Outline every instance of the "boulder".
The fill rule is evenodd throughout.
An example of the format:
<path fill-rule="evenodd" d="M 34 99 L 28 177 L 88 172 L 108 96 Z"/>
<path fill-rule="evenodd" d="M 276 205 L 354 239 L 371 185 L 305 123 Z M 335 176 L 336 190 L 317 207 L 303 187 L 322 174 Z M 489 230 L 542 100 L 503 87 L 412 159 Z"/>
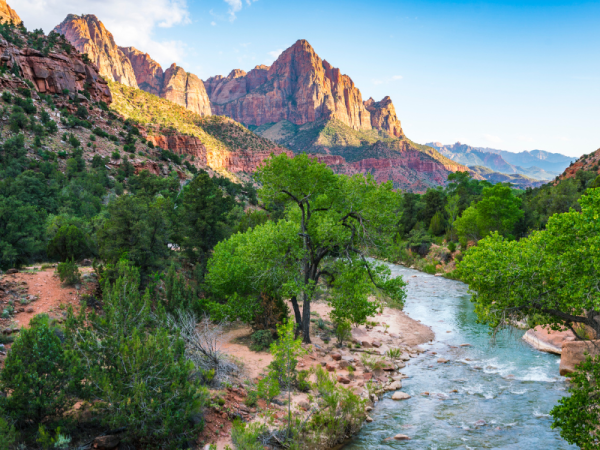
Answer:
<path fill-rule="evenodd" d="M 559 369 L 560 375 L 566 375 L 574 372 L 576 366 L 585 360 L 588 354 L 591 356 L 595 356 L 600 354 L 600 340 L 595 340 L 593 341 L 577 341 L 565 342 L 563 343 Z"/>
<path fill-rule="evenodd" d="M 566 342 L 570 342 L 575 340 L 575 337 L 571 330 L 561 331 L 550 330 L 542 326 L 538 326 L 528 330 L 524 335 L 522 339 L 529 344 L 538 350 L 556 354 L 561 354 L 563 345 Z"/>
<path fill-rule="evenodd" d="M 327 371 L 332 372 L 336 370 L 336 366 L 334 364 L 330 363 L 326 363 L 325 367 Z"/>
<path fill-rule="evenodd" d="M 337 378 L 337 381 L 341 384 L 350 384 L 350 379 L 345 376 L 341 375 L 340 374 Z"/>
<path fill-rule="evenodd" d="M 19 272 L 19 270 L 14 268 L 11 268 L 6 271 L 7 274 L 14 274 Z"/>
<path fill-rule="evenodd" d="M 376 340 L 375 339 L 372 343 L 372 346 L 376 348 L 380 348 L 382 344 L 381 343 L 380 341 Z"/>
<path fill-rule="evenodd" d="M 386 386 L 385 389 L 387 391 L 394 391 L 398 390 L 402 388 L 402 384 L 401 381 L 393 381 L 393 382 Z"/>
<path fill-rule="evenodd" d="M 92 444 L 92 448 L 98 450 L 112 450 L 116 448 L 119 444 L 121 440 L 120 436 L 112 435 L 104 436 L 97 437 L 93 440 Z"/>
<path fill-rule="evenodd" d="M 391 396 L 392 400 L 400 401 L 401 400 L 405 400 L 410 398 L 412 397 L 408 394 L 404 392 L 396 392 Z"/>
<path fill-rule="evenodd" d="M 398 434 L 394 436 L 395 441 L 396 440 L 409 440 L 412 439 L 408 436 L 403 434 Z"/>
<path fill-rule="evenodd" d="M 345 360 L 341 360 L 340 362 L 339 360 L 338 367 L 341 369 L 346 369 L 350 367 L 353 367 L 353 365 L 349 362 Z"/>
<path fill-rule="evenodd" d="M 332 353 L 331 355 L 332 359 L 336 361 L 340 361 L 342 359 L 342 355 L 338 353 Z"/>

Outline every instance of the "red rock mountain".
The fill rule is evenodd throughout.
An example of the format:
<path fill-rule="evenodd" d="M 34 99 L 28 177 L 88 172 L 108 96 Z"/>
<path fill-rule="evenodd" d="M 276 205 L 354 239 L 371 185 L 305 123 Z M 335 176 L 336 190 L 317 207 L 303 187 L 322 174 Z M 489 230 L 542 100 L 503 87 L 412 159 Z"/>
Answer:
<path fill-rule="evenodd" d="M 349 76 L 342 74 L 339 69 L 333 67 L 326 61 L 321 59 L 306 40 L 300 40 L 280 55 L 271 67 L 258 66 L 247 74 L 240 70 L 234 70 L 227 77 L 217 76 L 206 80 L 207 91 L 211 100 L 213 113 L 228 116 L 247 125 L 260 126 L 264 124 L 286 120 L 296 125 L 301 125 L 311 122 L 334 119 L 356 130 L 380 129 L 396 137 L 402 136 L 402 131 L 389 96 L 377 104 L 373 101 L 363 103 L 362 95 Z"/>
<path fill-rule="evenodd" d="M 61 94 L 66 88 L 73 94 L 87 89 L 94 101 L 103 101 L 110 105 L 113 98 L 105 80 L 99 75 L 97 67 L 91 62 L 85 63 L 78 52 L 66 53 L 63 49 L 51 51 L 47 56 L 40 51 L 29 47 L 19 48 L 0 37 L 0 51 L 2 64 L 11 71 L 17 66 L 21 78 L 10 76 L 0 76 L 0 88 L 9 88 L 27 87 L 22 79 L 32 81 L 40 93 Z M 87 101 L 86 97 L 82 96 L 81 101 Z"/>
<path fill-rule="evenodd" d="M 6 0 L 0 0 L 0 23 L 12 22 L 16 25 L 20 24 L 22 21 L 16 12 L 7 4 Z"/>
<path fill-rule="evenodd" d="M 162 67 L 157 62 L 152 59 L 148 53 L 144 53 L 133 47 L 119 47 L 119 50 L 129 59 L 136 77 L 136 80 L 139 88 L 160 97 L 162 89 L 164 77 L 164 73 Z"/>
<path fill-rule="evenodd" d="M 98 66 L 101 75 L 112 81 L 116 81 L 131 87 L 138 87 L 133 69 L 129 60 L 117 46 L 112 35 L 95 15 L 84 15 L 80 16 L 69 14 L 61 24 L 55 27 L 54 31 L 65 36 L 80 53 L 87 53 L 88 57 Z"/>

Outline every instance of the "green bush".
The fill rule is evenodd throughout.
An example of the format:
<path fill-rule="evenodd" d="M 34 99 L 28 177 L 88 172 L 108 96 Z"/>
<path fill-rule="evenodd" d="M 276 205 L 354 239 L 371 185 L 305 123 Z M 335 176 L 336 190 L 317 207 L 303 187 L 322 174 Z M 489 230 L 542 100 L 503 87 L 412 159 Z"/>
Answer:
<path fill-rule="evenodd" d="M 77 109 L 76 114 L 79 118 L 84 119 L 85 119 L 88 117 L 89 113 L 86 107 L 82 105 L 79 105 Z"/>
<path fill-rule="evenodd" d="M 29 121 L 27 117 L 22 110 L 14 110 L 9 119 L 9 127 L 12 132 L 16 133 L 28 127 Z"/>
<path fill-rule="evenodd" d="M 456 250 L 457 246 L 456 242 L 451 241 L 451 242 L 448 243 L 448 250 L 452 253 L 454 253 Z"/>
<path fill-rule="evenodd" d="M 71 261 L 68 260 L 57 265 L 57 270 L 61 282 L 68 286 L 71 286 L 80 283 L 81 279 L 81 275 L 73 258 Z"/>
<path fill-rule="evenodd" d="M 257 423 L 258 422 L 247 424 L 243 423 L 239 419 L 235 419 L 233 425 L 231 433 L 231 438 L 237 450 L 263 450 L 264 446 L 258 442 L 258 438 L 263 434 L 267 432 L 268 430 L 265 424 Z"/>
<path fill-rule="evenodd" d="M 436 265 L 438 265 L 434 262 L 435 263 L 428 264 L 424 266 L 422 270 L 427 273 L 430 274 L 434 274 L 437 272 Z"/>
<path fill-rule="evenodd" d="M 4 418 L 0 417 L 0 450 L 9 450 L 13 449 L 17 439 L 17 433 L 14 426 L 5 420 Z"/>
<path fill-rule="evenodd" d="M 351 337 L 351 323 L 346 320 L 337 324 L 335 331 L 335 335 L 338 341 L 339 345 L 342 345 L 344 341 L 348 341 Z"/>
<path fill-rule="evenodd" d="M 75 260 L 81 259 L 91 254 L 90 245 L 90 237 L 75 225 L 63 225 L 56 233 L 49 243 L 47 252 L 49 257 L 59 259 L 60 261 Z"/>
<path fill-rule="evenodd" d="M 250 390 L 252 391 L 248 391 L 248 394 L 244 402 L 246 406 L 251 407 L 255 407 L 257 403 L 258 397 L 259 399 L 258 391 L 256 390 Z"/>
<path fill-rule="evenodd" d="M 59 418 L 75 404 L 76 400 L 71 394 L 80 379 L 79 366 L 63 349 L 61 341 L 49 324 L 49 317 L 45 315 L 38 315 L 31 320 L 29 328 L 22 329 L 19 336 L 14 342 L 5 362 L 5 367 L 0 373 L 0 384 L 3 392 L 10 392 L 10 396 L 0 399 L 2 409 L 20 426 L 33 425 L 49 419 Z"/>
<path fill-rule="evenodd" d="M 12 101 L 12 96 L 10 92 L 6 91 L 5 91 L 3 92 L 2 93 L 2 100 L 5 102 L 10 104 Z"/>
<path fill-rule="evenodd" d="M 251 347 L 250 345 L 251 350 L 258 352 L 268 350 L 273 342 L 273 338 L 271 330 L 260 330 L 252 334 L 251 339 Z"/>

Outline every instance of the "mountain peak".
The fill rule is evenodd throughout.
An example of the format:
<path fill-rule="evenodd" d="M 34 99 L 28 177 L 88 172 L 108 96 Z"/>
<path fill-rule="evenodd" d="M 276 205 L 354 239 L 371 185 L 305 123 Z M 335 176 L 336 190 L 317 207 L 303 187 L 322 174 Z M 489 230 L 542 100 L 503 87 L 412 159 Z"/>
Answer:
<path fill-rule="evenodd" d="M 22 23 L 22 21 L 16 12 L 7 4 L 6 0 L 0 0 L 0 23 L 6 23 L 11 21 L 16 25 Z"/>

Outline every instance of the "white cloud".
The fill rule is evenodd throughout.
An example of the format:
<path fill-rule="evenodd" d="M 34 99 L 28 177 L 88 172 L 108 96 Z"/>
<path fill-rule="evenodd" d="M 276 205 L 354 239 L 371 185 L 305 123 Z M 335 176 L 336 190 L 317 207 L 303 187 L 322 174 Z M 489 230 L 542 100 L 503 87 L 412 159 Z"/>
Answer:
<path fill-rule="evenodd" d="M 229 6 L 228 11 L 229 15 L 229 19 L 232 23 L 236 18 L 236 14 L 242 9 L 242 1 L 240 0 L 224 0 Z"/>
<path fill-rule="evenodd" d="M 94 14 L 101 20 L 109 31 L 113 34 L 118 45 L 123 46 L 134 46 L 140 50 L 147 52 L 163 66 L 167 66 L 174 62 L 181 63 L 186 52 L 184 43 L 180 41 L 156 41 L 153 37 L 155 27 L 168 28 L 177 25 L 190 23 L 188 8 L 185 0 L 20 0 L 18 4 L 12 5 L 23 20 L 28 29 L 42 28 L 47 34 L 57 25 L 63 21 L 68 14 Z"/>
<path fill-rule="evenodd" d="M 500 137 L 493 135 L 488 134 L 484 134 L 483 137 L 485 139 L 490 142 L 494 143 L 498 143 L 502 142 L 502 139 Z"/>
<path fill-rule="evenodd" d="M 404 78 L 400 75 L 396 75 L 392 77 L 392 80 L 400 80 Z"/>

